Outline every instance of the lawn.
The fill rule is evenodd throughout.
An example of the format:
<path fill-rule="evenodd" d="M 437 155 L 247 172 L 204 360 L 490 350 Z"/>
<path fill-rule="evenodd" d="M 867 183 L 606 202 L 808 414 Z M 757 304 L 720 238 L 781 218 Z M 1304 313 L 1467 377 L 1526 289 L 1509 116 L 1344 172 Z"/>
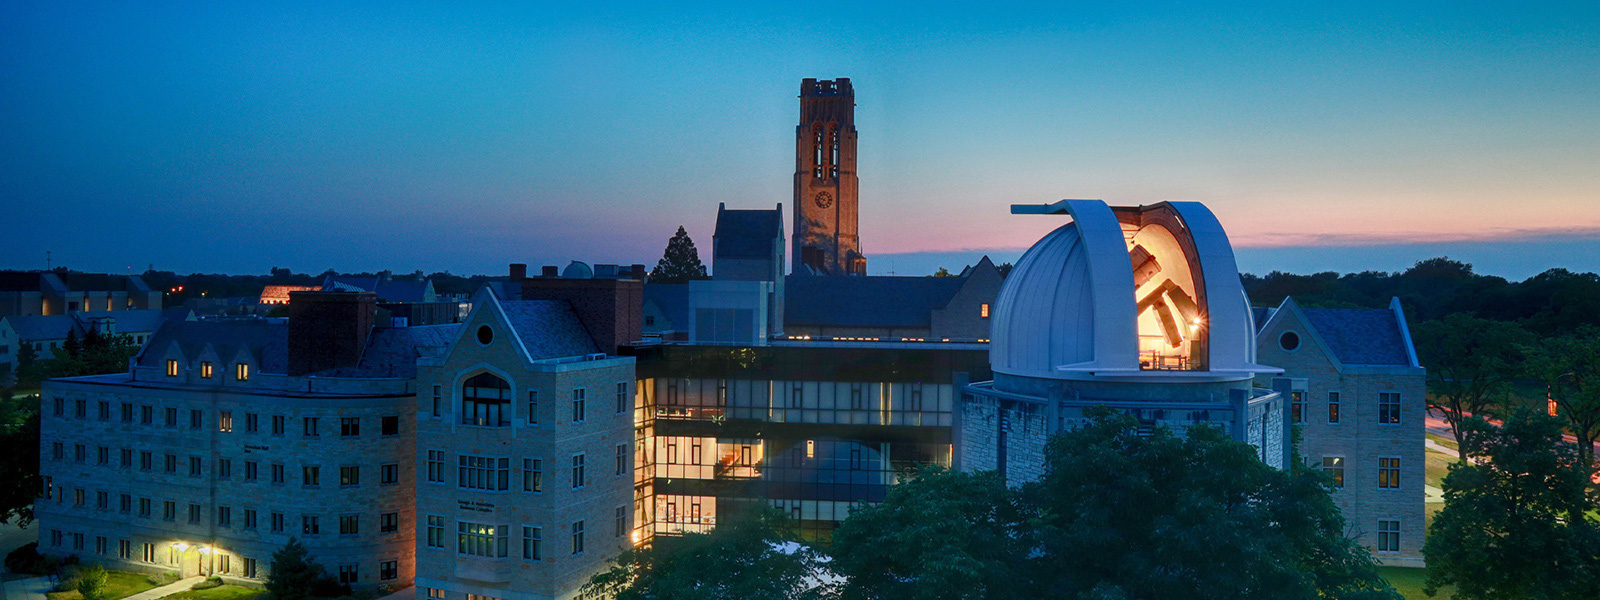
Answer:
<path fill-rule="evenodd" d="M 1427 596 L 1422 590 L 1424 581 L 1426 577 L 1426 569 L 1399 567 L 1379 567 L 1380 576 L 1384 577 L 1408 600 L 1424 600 L 1432 598 L 1449 599 L 1453 592 L 1453 587 L 1446 587 L 1439 590 L 1437 595 L 1432 597 Z"/>
<path fill-rule="evenodd" d="M 146 574 L 107 570 L 106 597 L 120 599 L 158 586 L 150 583 Z M 75 589 L 63 592 L 51 592 L 47 594 L 48 600 L 81 600 L 81 596 Z"/>
<path fill-rule="evenodd" d="M 250 600 L 267 593 L 262 589 L 239 586 L 229 584 L 203 590 L 192 590 L 180 592 L 166 597 L 166 600 Z"/>

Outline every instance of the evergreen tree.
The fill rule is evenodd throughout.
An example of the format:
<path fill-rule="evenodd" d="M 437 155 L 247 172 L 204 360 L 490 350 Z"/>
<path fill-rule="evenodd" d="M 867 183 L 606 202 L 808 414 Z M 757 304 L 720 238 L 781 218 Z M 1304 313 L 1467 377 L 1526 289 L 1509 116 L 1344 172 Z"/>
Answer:
<path fill-rule="evenodd" d="M 708 278 L 706 268 L 699 259 L 697 249 L 683 226 L 680 226 L 674 236 L 669 239 L 663 256 L 649 276 L 649 283 L 684 283 L 691 280 Z"/>
<path fill-rule="evenodd" d="M 70 358 L 77 358 L 82 350 L 82 345 L 74 330 L 69 330 L 68 335 L 63 343 L 62 348 Z"/>
<path fill-rule="evenodd" d="M 272 568 L 265 585 L 275 600 L 307 600 L 322 580 L 326 579 L 327 575 L 323 566 L 312 561 L 306 548 L 295 538 L 291 537 L 284 546 L 272 555 Z"/>
<path fill-rule="evenodd" d="M 16 417 L 8 414 L 4 428 L 0 426 L 0 480 L 7 483 L 0 487 L 0 524 L 5 524 L 16 518 L 18 526 L 27 526 L 34 518 L 33 503 L 43 486 L 43 480 L 40 474 L 40 416 L 34 411 L 29 413 L 20 425 L 10 425 Z"/>

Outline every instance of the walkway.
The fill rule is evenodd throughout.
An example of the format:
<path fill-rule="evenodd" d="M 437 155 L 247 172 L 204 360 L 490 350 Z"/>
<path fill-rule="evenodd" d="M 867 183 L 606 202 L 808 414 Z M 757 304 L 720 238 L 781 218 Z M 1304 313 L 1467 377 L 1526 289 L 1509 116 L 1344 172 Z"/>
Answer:
<path fill-rule="evenodd" d="M 122 600 L 157 600 L 169 595 L 188 590 L 198 583 L 206 579 L 202 576 L 195 576 L 183 579 L 174 583 L 144 591 L 127 597 Z"/>
<path fill-rule="evenodd" d="M 47 592 L 51 590 L 54 584 L 49 577 L 41 576 L 31 578 L 6 581 L 3 586 L 6 600 L 45 600 Z"/>
<path fill-rule="evenodd" d="M 389 595 L 376 599 L 379 600 L 413 600 L 416 596 L 416 592 L 414 587 L 408 586 Z"/>

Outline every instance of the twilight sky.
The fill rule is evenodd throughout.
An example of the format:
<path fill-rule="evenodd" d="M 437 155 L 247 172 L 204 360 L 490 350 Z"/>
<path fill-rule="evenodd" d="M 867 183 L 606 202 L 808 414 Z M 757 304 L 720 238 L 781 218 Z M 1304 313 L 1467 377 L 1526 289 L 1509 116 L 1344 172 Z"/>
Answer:
<path fill-rule="evenodd" d="M 678 224 L 686 225 L 708 261 L 716 205 L 752 208 L 791 203 L 799 79 L 851 77 L 857 91 L 863 246 L 873 273 L 926 274 L 941 265 L 956 269 L 986 252 L 1009 261 L 1061 220 L 1008 214 L 1008 204 L 1099 197 L 1114 205 L 1181 199 L 1207 202 L 1231 234 L 1244 271 L 1396 270 L 1443 253 L 1517 280 L 1551 267 L 1600 272 L 1600 3 L 1276 3 L 1218 8 L 1192 3 L 1069 7 L 1001 7 L 984 3 L 634 4 L 542 2 L 471 8 L 382 3 L 259 7 L 246 3 L 73 3 L 8 0 L 0 12 L 0 268 L 43 268 L 45 254 L 76 270 L 264 273 L 274 265 L 304 271 L 417 270 L 500 274 L 507 263 L 654 262 Z"/>

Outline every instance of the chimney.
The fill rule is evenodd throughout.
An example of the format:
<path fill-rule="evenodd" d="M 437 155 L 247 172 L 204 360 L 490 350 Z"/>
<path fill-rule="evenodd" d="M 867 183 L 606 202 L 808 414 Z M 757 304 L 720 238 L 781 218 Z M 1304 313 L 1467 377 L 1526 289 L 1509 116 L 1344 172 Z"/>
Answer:
<path fill-rule="evenodd" d="M 549 279 L 531 279 L 523 282 L 522 300 L 556 300 L 569 302 L 598 349 L 606 354 L 617 355 L 619 346 L 635 343 L 642 339 L 642 323 L 643 283 L 629 279 L 580 279 L 553 278 Z"/>
<path fill-rule="evenodd" d="M 370 292 L 343 292 L 295 291 L 290 293 L 288 332 L 288 376 L 300 376 L 337 368 L 356 366 L 360 361 L 376 318 L 376 295 Z"/>
<path fill-rule="evenodd" d="M 643 281 L 645 280 L 647 276 L 644 264 L 633 264 L 631 267 L 632 279 Z"/>
<path fill-rule="evenodd" d="M 514 282 L 526 279 L 527 271 L 527 265 L 523 263 L 511 263 L 509 266 L 509 279 Z"/>
<path fill-rule="evenodd" d="M 551 265 L 542 266 L 541 277 L 546 278 L 554 278 L 559 277 L 559 271 L 557 266 Z"/>

